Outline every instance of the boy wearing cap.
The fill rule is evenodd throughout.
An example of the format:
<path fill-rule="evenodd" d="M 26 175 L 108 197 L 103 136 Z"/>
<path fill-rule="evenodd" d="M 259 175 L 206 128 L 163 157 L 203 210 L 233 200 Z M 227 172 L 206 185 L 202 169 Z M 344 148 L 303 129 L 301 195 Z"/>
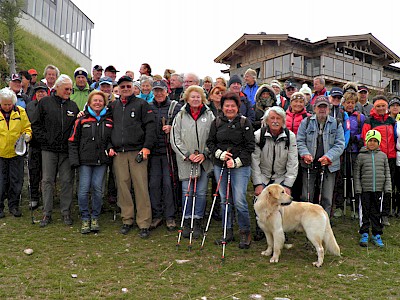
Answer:
<path fill-rule="evenodd" d="M 361 237 L 359 242 L 360 246 L 367 247 L 369 238 L 369 227 L 372 226 L 372 233 L 371 242 L 378 247 L 384 247 L 381 237 L 383 233 L 383 222 L 381 222 L 381 214 L 380 209 L 384 198 L 382 194 L 385 193 L 386 198 L 391 192 L 391 181 L 389 164 L 386 154 L 380 151 L 379 147 L 382 139 L 380 132 L 376 130 L 369 130 L 365 136 L 366 146 L 361 149 L 357 159 L 354 176 L 355 182 L 355 191 L 358 199 L 361 197 L 361 227 L 359 231 Z"/>
<path fill-rule="evenodd" d="M 374 129 L 380 132 L 382 139 L 380 145 L 380 150 L 385 153 L 389 161 L 390 173 L 394 180 L 395 169 L 396 165 L 396 156 L 395 141 L 394 130 L 395 120 L 389 115 L 388 110 L 388 99 L 382 95 L 378 95 L 372 99 L 373 103 L 373 107 L 370 112 L 370 116 L 366 119 L 362 129 L 362 137 L 365 141 L 366 134 L 369 130 Z M 390 211 L 390 202 L 391 198 L 386 197 L 383 202 L 383 209 L 382 213 L 383 225 L 388 226 L 390 225 L 388 218 Z"/>
<path fill-rule="evenodd" d="M 82 67 L 78 67 L 74 72 L 75 84 L 74 84 L 72 93 L 70 97 L 70 99 L 74 101 L 78 106 L 81 112 L 82 111 L 83 111 L 89 95 L 91 91 L 88 82 L 88 73 L 86 69 Z"/>

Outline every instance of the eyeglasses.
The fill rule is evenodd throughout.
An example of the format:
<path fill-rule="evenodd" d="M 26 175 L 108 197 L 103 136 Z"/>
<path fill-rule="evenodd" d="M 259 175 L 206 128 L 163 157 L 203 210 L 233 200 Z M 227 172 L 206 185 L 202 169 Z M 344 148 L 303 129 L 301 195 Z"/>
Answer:
<path fill-rule="evenodd" d="M 132 88 L 132 85 L 120 85 L 120 87 L 119 85 L 120 89 L 126 89 L 124 88 L 128 89 Z"/>
<path fill-rule="evenodd" d="M 333 99 L 339 99 L 339 100 L 343 97 L 341 96 L 332 96 Z"/>
<path fill-rule="evenodd" d="M 218 91 L 213 94 L 219 95 L 223 95 L 225 93 L 222 91 Z"/>
<path fill-rule="evenodd" d="M 185 85 L 187 83 L 194 83 L 194 81 L 192 80 L 187 80 L 189 81 L 184 81 Z"/>

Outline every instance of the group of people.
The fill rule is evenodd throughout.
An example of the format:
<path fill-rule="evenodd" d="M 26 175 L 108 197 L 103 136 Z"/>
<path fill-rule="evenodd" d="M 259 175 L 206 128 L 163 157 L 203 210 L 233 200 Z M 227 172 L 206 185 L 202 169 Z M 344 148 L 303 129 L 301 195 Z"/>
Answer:
<path fill-rule="evenodd" d="M 107 194 L 110 203 L 117 203 L 121 213 L 122 222 L 121 233 L 128 234 L 136 222 L 141 239 L 148 237 L 151 230 L 165 223 L 168 230 L 172 231 L 179 227 L 184 238 L 201 237 L 206 213 L 208 183 L 211 176 L 213 192 L 219 195 L 214 214 L 221 222 L 224 234 L 216 243 L 221 244 L 233 241 L 235 219 L 239 228 L 239 248 L 248 249 L 251 243 L 251 211 L 248 200 L 248 183 L 252 182 L 255 199 L 268 184 L 278 183 L 297 200 L 320 203 L 329 215 L 341 217 L 349 199 L 353 204 L 352 216 L 360 219 L 360 246 L 368 246 L 370 226 L 372 230 L 371 241 L 382 248 L 383 226 L 389 226 L 388 216 L 399 211 L 399 183 L 400 157 L 399 124 L 400 99 L 395 97 L 389 101 L 384 95 L 378 95 L 369 102 L 367 87 L 351 83 L 327 90 L 323 76 L 313 80 L 314 93 L 306 83 L 299 90 L 295 82 L 288 80 L 283 85 L 277 80 L 258 86 L 256 70 L 248 69 L 243 76 L 232 75 L 228 82 L 222 77 L 213 80 L 208 75 L 202 80 L 194 73 L 179 74 L 170 69 L 165 70 L 164 76 L 152 75 L 150 64 L 141 64 L 139 79 L 135 81 L 134 72 L 128 71 L 117 80 L 118 69 L 109 65 L 105 70 L 99 65 L 94 66 L 91 79 L 86 69 L 80 67 L 74 71 L 74 81 L 51 64 L 45 67 L 44 80 L 36 82 L 37 72 L 33 69 L 12 75 L 9 86 L 0 91 L 0 132 L 3 142 L 0 149 L 0 218 L 4 216 L 4 201 L 8 199 L 9 211 L 16 217 L 21 216 L 19 204 L 24 172 L 24 157 L 15 153 L 14 145 L 19 138 L 30 143 L 28 160 L 30 187 L 30 209 L 39 207 L 40 185 L 43 202 L 43 216 L 39 226 L 45 227 L 52 222 L 53 201 L 56 178 L 58 173 L 60 186 L 60 208 L 64 224 L 72 225 L 71 211 L 74 175 L 78 180 L 78 202 L 82 222 L 81 234 L 100 231 L 99 217 L 102 211 L 103 197 Z M 256 227 L 254 240 L 263 239 L 263 233 Z M 108 173 L 107 193 L 103 188 Z M 182 213 L 181 227 L 176 223 Z"/>

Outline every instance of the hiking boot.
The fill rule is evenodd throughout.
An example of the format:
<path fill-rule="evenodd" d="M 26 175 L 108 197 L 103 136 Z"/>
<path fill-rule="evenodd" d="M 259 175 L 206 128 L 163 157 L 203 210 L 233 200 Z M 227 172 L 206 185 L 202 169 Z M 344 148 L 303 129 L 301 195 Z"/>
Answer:
<path fill-rule="evenodd" d="M 176 230 L 176 224 L 175 219 L 169 218 L 171 219 L 167 219 L 166 222 L 167 229 L 168 231 L 172 231 Z"/>
<path fill-rule="evenodd" d="M 251 240 L 251 236 L 250 231 L 240 230 L 240 239 L 239 248 L 242 249 L 248 249 L 250 248 Z"/>
<path fill-rule="evenodd" d="M 333 215 L 335 218 L 339 218 L 343 216 L 343 212 L 341 208 L 336 208 Z"/>
<path fill-rule="evenodd" d="M 382 248 L 383 246 L 384 248 L 384 243 L 383 243 L 380 235 L 379 234 L 375 235 L 376 236 L 372 235 L 371 240 L 371 241 L 374 245 Z"/>
<path fill-rule="evenodd" d="M 148 238 L 150 234 L 150 232 L 148 228 L 141 228 L 139 234 L 140 238 Z"/>
<path fill-rule="evenodd" d="M 234 237 L 233 230 L 232 228 L 227 228 L 226 233 L 226 237 L 225 242 L 228 243 L 234 241 Z M 221 239 L 219 239 L 215 240 L 215 244 L 218 245 L 222 245 L 224 241 L 224 239 L 222 235 Z"/>
<path fill-rule="evenodd" d="M 22 215 L 22 214 L 18 207 L 14 207 L 10 209 L 10 213 L 15 217 L 21 217 Z"/>
<path fill-rule="evenodd" d="M 5 216 L 4 211 L 0 209 L 0 218 L 4 218 Z"/>
<path fill-rule="evenodd" d="M 198 239 L 200 236 L 202 232 L 202 219 L 194 219 L 193 237 L 193 238 Z"/>
<path fill-rule="evenodd" d="M 382 225 L 386 226 L 390 226 L 390 224 L 387 216 L 383 216 L 382 219 Z"/>
<path fill-rule="evenodd" d="M 63 217 L 63 221 L 65 225 L 70 226 L 73 224 L 73 221 L 71 217 L 69 216 L 71 215 L 64 215 Z"/>
<path fill-rule="evenodd" d="M 120 233 L 124 235 L 128 234 L 128 233 L 133 227 L 133 225 L 126 224 L 122 224 L 124 225 L 121 228 Z"/>
<path fill-rule="evenodd" d="M 81 232 L 82 234 L 86 234 L 90 233 L 91 227 L 90 229 L 90 224 L 89 220 L 82 220 Z"/>
<path fill-rule="evenodd" d="M 256 225 L 256 229 L 255 233 L 253 237 L 254 241 L 260 241 L 264 239 L 265 238 L 265 234 L 264 233 L 258 225 Z"/>
<path fill-rule="evenodd" d="M 368 233 L 363 233 L 361 236 L 359 243 L 360 246 L 363 247 L 368 247 L 368 241 L 369 237 Z"/>
<path fill-rule="evenodd" d="M 98 219 L 92 219 L 91 222 L 90 230 L 93 232 L 95 232 L 95 233 L 100 231 L 100 227 L 99 224 Z"/>
<path fill-rule="evenodd" d="M 182 234 L 183 238 L 189 238 L 191 229 L 190 227 L 191 225 L 191 219 L 184 219 L 183 227 L 183 231 Z"/>
<path fill-rule="evenodd" d="M 150 230 L 154 229 L 161 225 L 162 223 L 162 218 L 157 218 L 153 219 L 150 225 Z"/>
<path fill-rule="evenodd" d="M 31 201 L 30 201 L 29 205 L 29 209 L 32 210 L 36 210 L 39 206 L 39 202 L 37 201 L 33 201 L 35 200 Z"/>
<path fill-rule="evenodd" d="M 40 226 L 41 228 L 46 227 L 50 222 L 51 224 L 52 220 L 51 216 L 44 216 L 42 220 L 40 222 Z"/>

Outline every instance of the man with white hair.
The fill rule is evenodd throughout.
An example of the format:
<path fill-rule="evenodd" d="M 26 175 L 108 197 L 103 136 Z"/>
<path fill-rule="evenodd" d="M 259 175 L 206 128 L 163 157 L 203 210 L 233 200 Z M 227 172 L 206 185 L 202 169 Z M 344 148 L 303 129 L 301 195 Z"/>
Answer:
<path fill-rule="evenodd" d="M 32 122 L 32 127 L 35 137 L 40 144 L 42 151 L 42 174 L 43 178 L 42 182 L 43 214 L 43 218 L 40 223 L 40 227 L 46 227 L 52 220 L 54 189 L 57 172 L 58 172 L 61 187 L 60 196 L 60 209 L 64 223 L 69 226 L 73 224 L 70 214 L 73 193 L 72 174 L 68 153 L 68 140 L 75 121 L 79 112 L 79 108 L 74 101 L 70 100 L 70 96 L 72 91 L 72 79 L 67 75 L 61 74 L 55 83 L 55 93 L 40 100 L 37 106 L 37 118 Z"/>
<path fill-rule="evenodd" d="M 170 100 L 174 100 L 179 101 L 183 92 L 183 80 L 184 82 L 182 75 L 181 75 L 177 73 L 173 73 L 171 76 L 170 81 L 171 94 L 170 92 L 169 95 Z"/>
<path fill-rule="evenodd" d="M 248 69 L 247 69 L 244 75 L 244 79 L 246 83 L 242 90 L 243 92 L 247 97 L 250 102 L 251 102 L 252 106 L 254 106 L 256 101 L 255 100 L 255 96 L 257 91 L 259 87 L 256 81 L 257 75 L 256 71 L 250 68 Z"/>
<path fill-rule="evenodd" d="M 91 90 L 88 83 L 88 73 L 86 69 L 82 67 L 78 67 L 74 72 L 75 84 L 73 85 L 73 89 L 72 93 L 70 97 L 78 106 L 81 111 L 83 110 L 87 102 L 88 97 Z"/>

